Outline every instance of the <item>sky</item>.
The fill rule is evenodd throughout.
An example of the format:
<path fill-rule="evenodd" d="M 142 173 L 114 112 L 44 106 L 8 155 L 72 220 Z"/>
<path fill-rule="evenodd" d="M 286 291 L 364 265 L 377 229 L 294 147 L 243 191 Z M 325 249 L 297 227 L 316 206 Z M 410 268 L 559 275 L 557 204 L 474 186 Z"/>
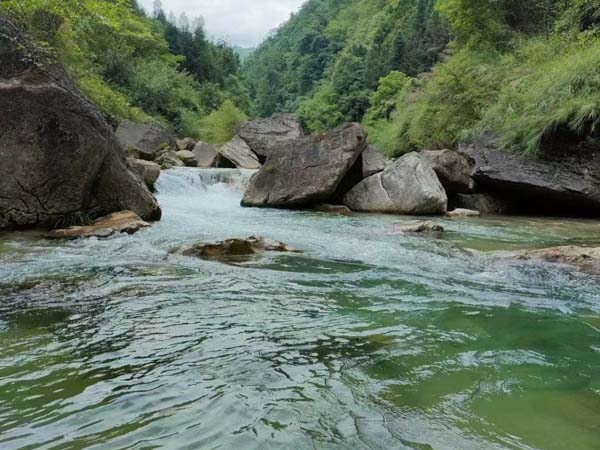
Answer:
<path fill-rule="evenodd" d="M 209 37 L 216 39 L 225 39 L 233 45 L 238 45 L 244 47 L 255 47 L 267 36 L 270 31 L 288 19 L 291 13 L 297 11 L 305 0 L 161 0 L 166 13 L 172 10 L 177 18 L 184 11 L 190 20 L 202 16 L 205 21 L 205 28 Z M 140 4 L 144 6 L 148 11 L 152 11 L 154 0 L 139 0 Z"/>

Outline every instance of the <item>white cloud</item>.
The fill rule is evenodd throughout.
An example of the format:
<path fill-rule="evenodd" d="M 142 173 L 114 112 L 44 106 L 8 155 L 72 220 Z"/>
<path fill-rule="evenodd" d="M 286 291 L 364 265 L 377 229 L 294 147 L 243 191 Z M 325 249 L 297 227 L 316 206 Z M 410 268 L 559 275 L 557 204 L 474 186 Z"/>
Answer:
<path fill-rule="evenodd" d="M 235 45 L 249 47 L 258 45 L 267 35 L 270 31 L 289 18 L 290 14 L 298 9 L 305 0 L 162 0 L 164 10 L 168 13 L 172 10 L 178 18 L 183 11 L 191 19 L 201 16 L 205 18 L 207 35 L 216 39 L 225 39 Z M 139 0 L 140 4 L 144 6 L 148 11 L 152 11 L 153 0 Z"/>

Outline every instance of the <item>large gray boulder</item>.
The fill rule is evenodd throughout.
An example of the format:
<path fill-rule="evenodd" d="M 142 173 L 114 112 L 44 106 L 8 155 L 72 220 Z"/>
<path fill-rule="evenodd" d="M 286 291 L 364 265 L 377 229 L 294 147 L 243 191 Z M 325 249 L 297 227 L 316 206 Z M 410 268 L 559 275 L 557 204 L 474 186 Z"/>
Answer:
<path fill-rule="evenodd" d="M 344 198 L 344 204 L 354 211 L 367 212 L 374 212 L 407 215 L 432 215 L 445 214 L 447 210 L 448 199 L 445 191 L 431 165 L 416 153 L 410 153 L 397 160 L 386 168 L 383 172 L 376 174 L 364 180 L 348 192 Z"/>
<path fill-rule="evenodd" d="M 473 191 L 475 183 L 472 176 L 474 165 L 472 160 L 455 151 L 447 150 L 440 150 L 438 151 L 420 151 L 420 157 L 426 159 L 435 171 L 442 184 L 448 193 L 468 193 Z"/>
<path fill-rule="evenodd" d="M 139 175 L 146 185 L 151 191 L 154 191 L 155 185 L 159 177 L 161 172 L 161 168 L 159 164 L 152 162 L 138 159 L 130 158 L 128 161 L 132 169 Z"/>
<path fill-rule="evenodd" d="M 366 150 L 362 153 L 362 174 L 363 178 L 367 178 L 377 173 L 382 172 L 391 161 L 389 158 L 376 148 L 372 146 L 368 146 Z"/>
<path fill-rule="evenodd" d="M 181 150 L 176 152 L 176 154 L 177 158 L 183 162 L 187 167 L 196 167 L 198 166 L 198 162 L 194 153 L 190 151 L 186 150 Z"/>
<path fill-rule="evenodd" d="M 214 145 L 200 141 L 195 146 L 193 149 L 193 153 L 198 163 L 198 167 L 205 168 L 217 167 L 220 158 L 219 151 L 218 147 Z"/>
<path fill-rule="evenodd" d="M 157 125 L 147 124 L 140 124 L 130 121 L 122 121 L 117 129 L 116 135 L 120 143 L 126 150 L 135 152 L 140 159 L 152 161 L 156 158 L 161 151 L 167 148 L 176 148 L 176 142 L 174 137 L 167 131 Z"/>
<path fill-rule="evenodd" d="M 242 123 L 238 126 L 237 133 L 249 146 L 252 151 L 257 155 L 263 164 L 276 148 L 286 148 L 281 145 L 297 139 L 304 136 L 304 132 L 298 119 L 292 115 L 288 114 L 276 114 L 269 118 L 259 119 Z"/>
<path fill-rule="evenodd" d="M 366 136 L 359 124 L 346 124 L 326 134 L 307 136 L 282 144 L 281 148 L 273 152 L 259 172 L 251 180 L 250 185 L 243 198 L 242 205 L 262 207 L 293 207 L 306 206 L 319 203 L 325 203 L 336 195 L 336 190 L 348 172 L 366 148 Z"/>
<path fill-rule="evenodd" d="M 33 53 L 28 43 L 14 24 L 0 14 L 0 157 L 0 228 L 52 227 L 59 222 L 72 223 L 74 218 L 101 215 L 123 210 L 130 210 L 147 220 L 160 219 L 160 210 L 156 201 L 147 188 L 129 168 L 124 153 L 110 127 L 100 113 L 81 94 L 61 69 Z"/>
<path fill-rule="evenodd" d="M 252 151 L 245 141 L 240 138 L 241 137 L 236 136 L 229 142 L 225 144 L 220 148 L 219 153 L 220 158 L 224 158 L 237 168 L 244 169 L 257 169 L 261 167 L 258 157 Z"/>
<path fill-rule="evenodd" d="M 517 212 L 530 213 L 544 213 L 566 215 L 600 216 L 600 151 L 567 152 L 563 155 L 544 155 L 539 159 L 528 159 L 516 154 L 481 145 L 474 144 L 461 147 L 462 152 L 475 161 L 473 176 L 476 182 L 478 191 L 489 193 L 500 196 L 511 203 Z"/>

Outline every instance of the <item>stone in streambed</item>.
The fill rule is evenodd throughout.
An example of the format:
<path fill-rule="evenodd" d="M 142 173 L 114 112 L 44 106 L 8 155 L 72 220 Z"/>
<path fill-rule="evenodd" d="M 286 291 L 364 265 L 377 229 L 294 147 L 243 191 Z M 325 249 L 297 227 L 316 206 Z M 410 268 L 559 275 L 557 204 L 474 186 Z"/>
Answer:
<path fill-rule="evenodd" d="M 348 192 L 344 198 L 344 204 L 354 211 L 383 213 L 407 215 L 438 215 L 445 214 L 447 210 L 448 199 L 445 191 L 431 165 L 416 153 L 410 153 L 392 163 L 382 172 L 365 179 Z"/>
<path fill-rule="evenodd" d="M 471 218 L 480 217 L 481 213 L 478 211 L 460 208 L 457 208 L 457 209 L 450 211 L 446 214 L 447 217 L 454 218 Z"/>
<path fill-rule="evenodd" d="M 205 259 L 222 259 L 249 256 L 266 252 L 278 252 L 301 253 L 301 251 L 294 249 L 279 241 L 274 241 L 261 237 L 252 236 L 246 239 L 233 239 L 212 243 L 199 243 L 189 248 L 183 249 L 176 252 L 184 256 L 195 257 Z"/>
<path fill-rule="evenodd" d="M 292 115 L 288 114 L 275 114 L 272 117 L 245 122 L 239 125 L 237 131 L 238 136 L 246 142 L 251 150 L 256 154 L 263 163 L 278 149 L 282 149 L 290 148 L 286 144 L 304 136 L 304 132 L 298 119 Z"/>
<path fill-rule="evenodd" d="M 193 153 L 198 163 L 198 167 L 203 168 L 209 168 L 218 167 L 220 158 L 219 149 L 217 146 L 208 143 L 202 142 L 198 142 L 193 149 Z"/>
<path fill-rule="evenodd" d="M 144 221 L 136 214 L 130 211 L 121 211 L 96 220 L 92 225 L 84 226 L 75 226 L 64 229 L 60 229 L 54 230 L 45 235 L 49 239 L 66 239 L 89 238 L 93 237 L 102 238 L 106 238 L 118 233 L 133 234 L 144 228 L 151 226 Z"/>
<path fill-rule="evenodd" d="M 343 205 L 319 204 L 311 208 L 315 211 L 319 212 L 332 214 L 337 215 L 350 216 L 354 214 L 349 208 Z"/>
<path fill-rule="evenodd" d="M 250 185 L 242 201 L 242 206 L 292 208 L 303 207 L 329 201 L 335 196 L 338 188 L 349 171 L 354 165 L 366 147 L 366 135 L 359 124 L 347 124 L 325 134 L 304 136 L 284 144 L 280 151 L 273 152 L 259 172 L 252 177 Z"/>
<path fill-rule="evenodd" d="M 155 184 L 159 177 L 161 171 L 161 167 L 156 163 L 139 159 L 129 158 L 128 160 L 129 164 L 134 171 L 140 176 L 148 188 L 152 191 L 154 190 Z"/>
<path fill-rule="evenodd" d="M 166 130 L 156 125 L 150 124 L 139 124 L 128 120 L 121 122 L 116 132 L 116 136 L 123 147 L 127 150 L 134 151 L 142 159 L 152 161 L 158 156 L 161 151 L 167 148 L 174 148 L 176 145 L 175 138 Z"/>
<path fill-rule="evenodd" d="M 596 275 L 600 275 L 600 247 L 591 248 L 572 246 L 562 246 L 551 248 L 510 252 L 496 252 L 495 257 L 503 259 L 511 259 L 525 261 L 542 262 L 567 265 L 573 266 L 583 271 Z"/>
<path fill-rule="evenodd" d="M 394 232 L 399 234 L 412 233 L 443 233 L 445 230 L 443 226 L 434 222 L 430 221 L 419 221 L 405 224 L 398 224 L 394 226 Z"/>
<path fill-rule="evenodd" d="M 183 162 L 187 167 L 196 167 L 198 166 L 198 162 L 193 152 L 186 150 L 181 150 L 175 153 L 177 158 Z"/>
<path fill-rule="evenodd" d="M 236 168 L 243 169 L 259 169 L 261 166 L 256 154 L 254 154 L 246 142 L 238 136 L 236 136 L 229 142 L 223 145 L 219 150 L 219 154 L 221 158 L 224 158 L 232 163 Z"/>
<path fill-rule="evenodd" d="M 474 190 L 475 183 L 472 177 L 474 166 L 474 162 L 469 158 L 457 152 L 449 150 L 440 150 L 438 151 L 422 151 L 418 153 L 420 157 L 428 162 L 436 173 L 441 183 L 448 193 L 468 193 Z"/>

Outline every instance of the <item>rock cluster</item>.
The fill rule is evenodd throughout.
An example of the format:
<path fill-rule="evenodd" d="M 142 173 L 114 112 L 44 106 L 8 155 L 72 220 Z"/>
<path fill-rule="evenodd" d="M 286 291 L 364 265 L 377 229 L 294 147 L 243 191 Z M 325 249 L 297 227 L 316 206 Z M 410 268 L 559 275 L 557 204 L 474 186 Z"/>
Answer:
<path fill-rule="evenodd" d="M 208 243 L 198 243 L 190 247 L 178 250 L 176 253 L 184 256 L 195 257 L 205 259 L 211 259 L 224 260 L 249 256 L 261 253 L 274 252 L 301 253 L 301 251 L 290 247 L 286 244 L 282 242 L 270 240 L 263 237 L 252 236 L 246 239 L 230 239 L 218 242 Z"/>

